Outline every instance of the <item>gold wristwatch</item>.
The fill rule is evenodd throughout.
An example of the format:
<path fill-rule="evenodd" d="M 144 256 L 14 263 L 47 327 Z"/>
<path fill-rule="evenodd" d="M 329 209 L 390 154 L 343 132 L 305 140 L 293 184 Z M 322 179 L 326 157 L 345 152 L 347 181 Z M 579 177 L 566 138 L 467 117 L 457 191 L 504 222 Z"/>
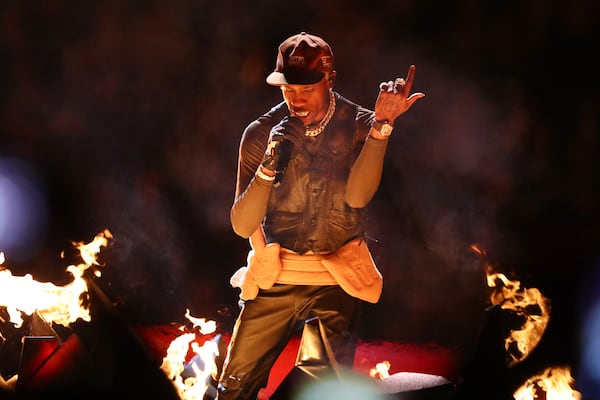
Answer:
<path fill-rule="evenodd" d="M 372 124 L 372 128 L 378 131 L 378 132 L 381 136 L 385 136 L 387 137 L 391 135 L 393 129 L 393 125 L 388 121 L 386 120 L 381 122 L 376 120 L 374 120 Z"/>

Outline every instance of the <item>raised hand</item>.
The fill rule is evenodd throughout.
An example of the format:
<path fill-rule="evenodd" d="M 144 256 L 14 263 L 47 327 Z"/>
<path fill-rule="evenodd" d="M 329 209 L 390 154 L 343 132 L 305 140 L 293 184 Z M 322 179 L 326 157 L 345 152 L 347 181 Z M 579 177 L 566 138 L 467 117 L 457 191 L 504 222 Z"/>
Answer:
<path fill-rule="evenodd" d="M 376 121 L 387 121 L 393 124 L 396 118 L 405 112 L 419 99 L 423 98 L 425 94 L 420 92 L 410 93 L 413 84 L 416 67 L 412 64 L 409 68 L 406 78 L 398 78 L 385 82 L 381 82 L 379 86 L 380 91 L 374 107 Z"/>

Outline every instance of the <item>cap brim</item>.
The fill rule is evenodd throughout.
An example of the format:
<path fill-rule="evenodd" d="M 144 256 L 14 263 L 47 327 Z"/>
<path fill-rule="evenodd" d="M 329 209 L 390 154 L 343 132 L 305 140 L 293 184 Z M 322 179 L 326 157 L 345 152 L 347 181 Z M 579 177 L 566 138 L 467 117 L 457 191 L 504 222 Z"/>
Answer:
<path fill-rule="evenodd" d="M 267 76 L 266 81 L 269 85 L 273 85 L 276 86 L 281 85 L 288 84 L 284 74 L 279 72 L 273 72 Z"/>
<path fill-rule="evenodd" d="M 269 85 L 279 86 L 280 85 L 308 85 L 317 83 L 324 78 L 325 74 L 321 72 L 309 71 L 287 71 L 284 73 L 275 71 L 267 76 L 266 81 Z"/>

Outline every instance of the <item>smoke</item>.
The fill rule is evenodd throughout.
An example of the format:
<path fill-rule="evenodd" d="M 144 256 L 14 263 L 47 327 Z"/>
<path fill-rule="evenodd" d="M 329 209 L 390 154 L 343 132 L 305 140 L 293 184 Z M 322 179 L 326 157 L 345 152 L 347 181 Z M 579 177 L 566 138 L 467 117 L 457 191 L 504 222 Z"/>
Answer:
<path fill-rule="evenodd" d="M 422 61 L 417 66 L 417 76 L 413 90 L 425 92 L 426 97 L 416 102 L 409 111 L 398 119 L 388 149 L 383 180 L 370 211 L 370 235 L 376 240 L 370 246 L 384 275 L 383 310 L 394 310 L 394 318 L 384 312 L 373 317 L 372 324 L 381 325 L 380 331 L 390 337 L 411 340 L 435 340 L 442 343 L 457 344 L 472 343 L 477 334 L 483 311 L 487 306 L 486 263 L 502 260 L 515 243 L 503 220 L 503 212 L 517 185 L 518 153 L 524 127 L 519 107 L 521 93 L 509 82 L 484 83 L 482 76 L 464 77 L 441 66 Z M 483 251 L 483 255 L 473 250 L 472 245 Z"/>
<path fill-rule="evenodd" d="M 597 92 L 591 78 L 597 73 L 591 58 L 595 52 L 587 50 L 597 14 L 590 5 L 551 4 L 546 7 L 529 7 L 516 3 L 500 7 L 490 4 L 425 2 L 368 4 L 326 3 L 336 16 L 333 21 L 320 2 L 309 2 L 289 16 L 282 6 L 159 0 L 147 2 L 4 2 L 0 9 L 0 54 L 5 62 L 0 65 L 1 155 L 36 165 L 48 213 L 46 238 L 57 238 L 61 246 L 37 253 L 54 257 L 65 247 L 66 239 L 80 240 L 107 228 L 115 234 L 104 279 L 131 312 L 182 315 L 185 304 L 210 308 L 220 301 L 234 303 L 237 296 L 228 289 L 228 278 L 244 261 L 248 243 L 231 232 L 228 215 L 234 192 L 237 149 L 244 126 L 281 99 L 279 91 L 263 81 L 274 66 L 276 47 L 286 36 L 304 30 L 327 37 L 335 49 L 338 92 L 366 107 L 373 107 L 379 82 L 405 75 L 410 63 L 418 66 L 413 90 L 427 94 L 398 120 L 389 145 L 382 184 L 370 208 L 369 245 L 385 279 L 383 301 L 366 314 L 366 324 L 374 335 L 383 332 L 392 338 L 444 338 L 454 329 L 471 332 L 479 311 L 485 306 L 483 264 L 488 259 L 501 268 L 522 270 L 557 283 L 556 274 L 572 261 L 570 255 L 597 252 L 598 157 L 597 150 Z M 475 243 L 486 253 L 482 258 L 469 248 Z"/>

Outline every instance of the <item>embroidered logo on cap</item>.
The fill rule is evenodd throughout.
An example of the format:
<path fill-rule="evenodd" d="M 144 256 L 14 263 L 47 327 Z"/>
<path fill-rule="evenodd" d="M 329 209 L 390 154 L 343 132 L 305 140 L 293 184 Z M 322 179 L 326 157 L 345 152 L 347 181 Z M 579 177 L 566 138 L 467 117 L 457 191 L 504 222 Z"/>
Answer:
<path fill-rule="evenodd" d="M 322 56 L 321 59 L 322 66 L 325 68 L 332 68 L 333 63 L 332 61 L 332 57 L 330 56 Z"/>
<path fill-rule="evenodd" d="M 301 66 L 305 64 L 305 60 L 304 56 L 296 55 L 290 55 L 288 59 L 288 65 L 293 66 Z"/>

